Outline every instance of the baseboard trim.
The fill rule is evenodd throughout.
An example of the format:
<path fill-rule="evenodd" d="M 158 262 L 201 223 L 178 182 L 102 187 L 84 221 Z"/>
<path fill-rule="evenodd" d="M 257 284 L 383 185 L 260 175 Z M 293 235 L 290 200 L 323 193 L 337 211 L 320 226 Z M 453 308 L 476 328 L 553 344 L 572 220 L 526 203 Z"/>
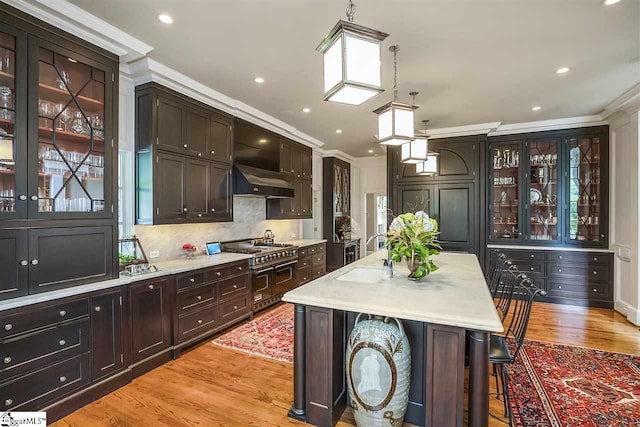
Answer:
<path fill-rule="evenodd" d="M 627 303 L 620 300 L 616 300 L 614 304 L 614 309 L 618 312 L 626 317 L 629 322 L 637 326 L 640 326 L 640 310 L 633 307 Z"/>
<path fill-rule="evenodd" d="M 129 367 L 132 371 L 134 378 L 138 377 L 149 371 L 166 363 L 172 360 L 172 347 L 167 348 L 143 360 L 130 365 Z"/>

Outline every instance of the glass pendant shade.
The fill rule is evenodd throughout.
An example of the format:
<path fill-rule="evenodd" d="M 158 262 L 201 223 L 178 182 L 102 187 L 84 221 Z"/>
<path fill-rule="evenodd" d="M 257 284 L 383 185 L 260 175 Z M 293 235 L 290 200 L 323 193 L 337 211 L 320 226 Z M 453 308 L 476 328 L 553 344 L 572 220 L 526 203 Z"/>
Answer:
<path fill-rule="evenodd" d="M 416 164 L 416 172 L 418 175 L 429 176 L 438 175 L 438 160 L 439 154 L 435 153 L 428 153 L 426 161 L 422 162 Z"/>
<path fill-rule="evenodd" d="M 15 162 L 14 157 L 13 140 L 14 139 L 0 136 L 0 164 L 8 164 L 13 165 Z"/>
<path fill-rule="evenodd" d="M 389 35 L 354 23 L 341 20 L 337 24 L 317 48 L 323 54 L 324 66 L 324 100 L 355 105 L 359 105 L 384 91 L 381 85 L 381 61 L 380 44 Z"/>
<path fill-rule="evenodd" d="M 418 107 L 413 105 L 396 102 L 391 102 L 373 111 L 378 115 L 378 140 L 380 145 L 387 145 L 396 146 L 409 142 L 414 139 L 414 110 Z"/>
<path fill-rule="evenodd" d="M 409 142 L 402 144 L 401 149 L 401 161 L 406 164 L 417 164 L 423 162 L 427 160 L 428 146 L 428 139 L 425 137 L 416 137 L 415 139 Z"/>

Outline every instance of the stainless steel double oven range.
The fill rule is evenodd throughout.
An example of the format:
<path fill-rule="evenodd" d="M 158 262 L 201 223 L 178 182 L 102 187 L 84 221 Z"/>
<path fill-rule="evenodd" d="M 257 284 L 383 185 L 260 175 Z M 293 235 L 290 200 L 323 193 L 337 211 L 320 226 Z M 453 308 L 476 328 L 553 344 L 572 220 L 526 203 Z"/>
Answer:
<path fill-rule="evenodd" d="M 298 258 L 298 247 L 293 245 L 268 242 L 264 239 L 259 238 L 226 242 L 222 243 L 222 252 L 249 254 L 253 257 L 249 260 L 253 296 L 252 301 L 254 313 L 279 301 L 283 294 L 296 286 L 295 268 Z"/>

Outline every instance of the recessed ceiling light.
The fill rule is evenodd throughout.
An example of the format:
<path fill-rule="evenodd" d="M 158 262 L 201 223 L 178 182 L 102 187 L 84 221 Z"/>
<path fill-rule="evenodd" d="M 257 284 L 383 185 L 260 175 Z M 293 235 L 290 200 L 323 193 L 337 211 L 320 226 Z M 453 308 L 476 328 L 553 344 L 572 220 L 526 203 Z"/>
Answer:
<path fill-rule="evenodd" d="M 374 151 L 375 150 L 372 149 L 368 150 L 368 154 L 369 152 L 370 154 L 374 152 Z"/>
<path fill-rule="evenodd" d="M 541 107 L 539 106 L 534 106 L 533 108 L 532 106 L 532 111 L 537 111 L 541 110 Z"/>
<path fill-rule="evenodd" d="M 557 74 L 564 74 L 570 71 L 570 68 L 568 67 L 560 67 L 562 68 L 558 68 L 556 71 Z"/>
<path fill-rule="evenodd" d="M 268 141 L 269 140 L 262 138 L 264 139 L 260 139 L 259 138 L 258 143 L 263 144 L 267 143 Z"/>
<path fill-rule="evenodd" d="M 254 80 L 255 83 L 259 83 L 260 84 L 264 83 L 264 78 L 260 77 L 255 77 Z"/>
<path fill-rule="evenodd" d="M 336 133 L 339 134 L 343 133 L 342 132 L 342 130 L 340 129 L 336 129 Z"/>
<path fill-rule="evenodd" d="M 604 0 L 602 5 L 609 6 L 620 2 L 622 0 Z"/>
<path fill-rule="evenodd" d="M 301 110 L 305 113 L 309 113 L 311 110 L 311 109 L 306 107 Z"/>
<path fill-rule="evenodd" d="M 162 14 L 158 15 L 158 18 L 161 22 L 165 24 L 169 24 L 173 23 L 173 18 L 170 16 L 166 14 Z"/>

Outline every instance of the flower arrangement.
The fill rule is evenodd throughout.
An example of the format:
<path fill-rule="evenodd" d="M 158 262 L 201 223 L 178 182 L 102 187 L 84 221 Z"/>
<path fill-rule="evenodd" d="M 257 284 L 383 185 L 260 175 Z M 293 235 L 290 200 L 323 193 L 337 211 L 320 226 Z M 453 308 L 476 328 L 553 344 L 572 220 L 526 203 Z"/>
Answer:
<path fill-rule="evenodd" d="M 182 248 L 185 254 L 188 259 L 193 258 L 196 256 L 196 251 L 197 253 L 198 248 L 197 246 L 189 243 L 187 243 L 182 246 Z"/>
<path fill-rule="evenodd" d="M 442 249 L 437 239 L 438 231 L 438 224 L 436 220 L 432 219 L 423 211 L 419 211 L 414 214 L 410 212 L 402 214 L 394 218 L 387 233 L 385 246 L 389 248 L 391 259 L 395 262 L 400 262 L 405 258 L 410 271 L 409 278 L 419 279 L 438 269 L 431 257 L 439 254 Z"/>

